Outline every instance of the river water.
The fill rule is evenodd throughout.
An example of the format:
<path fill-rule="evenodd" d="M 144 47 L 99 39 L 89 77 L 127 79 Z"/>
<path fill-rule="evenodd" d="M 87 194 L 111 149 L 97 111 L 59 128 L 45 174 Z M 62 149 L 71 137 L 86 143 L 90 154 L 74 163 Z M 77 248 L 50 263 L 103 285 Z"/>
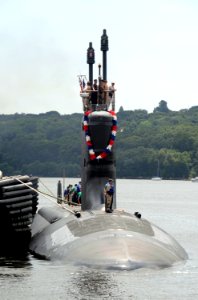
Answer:
<path fill-rule="evenodd" d="M 79 299 L 85 300 L 90 299 L 111 299 L 156 300 L 160 299 L 167 300 L 187 300 L 198 299 L 198 183 L 193 183 L 189 181 L 172 181 L 132 180 L 117 180 L 117 207 L 122 208 L 130 212 L 140 211 L 142 216 L 163 229 L 173 236 L 185 249 L 188 254 L 189 258 L 186 262 L 170 268 L 158 270 L 144 269 L 129 271 L 112 271 L 92 269 L 84 267 L 74 267 L 70 265 L 63 265 L 49 261 L 39 260 L 29 255 L 25 258 L 15 259 L 0 257 L 0 300 L 5 300 L 16 299 L 14 300 L 36 299 L 40 300 Z M 57 184 L 59 178 L 41 178 L 40 189 L 45 190 L 43 184 L 49 188 L 56 196 Z M 47 205 L 56 205 L 41 197 L 40 200 L 40 206 Z M 65 185 L 77 183 L 79 179 L 66 179 L 64 183 Z"/>

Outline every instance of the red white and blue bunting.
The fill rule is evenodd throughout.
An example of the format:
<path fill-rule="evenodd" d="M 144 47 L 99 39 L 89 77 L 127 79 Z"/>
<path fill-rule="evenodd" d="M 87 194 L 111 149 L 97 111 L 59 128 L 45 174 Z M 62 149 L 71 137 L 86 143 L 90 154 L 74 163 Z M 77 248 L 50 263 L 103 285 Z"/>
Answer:
<path fill-rule="evenodd" d="M 92 113 L 92 111 L 88 111 L 84 113 L 83 129 L 85 132 L 86 143 L 88 147 L 89 155 L 90 159 L 93 160 L 97 159 L 98 160 L 105 158 L 112 150 L 112 147 L 115 141 L 115 139 L 117 131 L 117 117 L 115 112 L 113 111 L 107 111 L 108 113 L 112 115 L 112 121 L 111 132 L 109 142 L 106 148 L 105 148 L 103 152 L 96 156 L 91 139 L 90 134 L 89 136 L 88 118 L 90 113 Z"/>

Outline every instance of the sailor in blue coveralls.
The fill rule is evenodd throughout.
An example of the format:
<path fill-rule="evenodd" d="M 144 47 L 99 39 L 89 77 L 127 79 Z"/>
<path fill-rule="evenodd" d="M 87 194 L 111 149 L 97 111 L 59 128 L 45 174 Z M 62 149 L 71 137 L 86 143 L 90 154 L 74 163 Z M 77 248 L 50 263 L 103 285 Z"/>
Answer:
<path fill-rule="evenodd" d="M 113 179 L 108 179 L 108 181 L 105 185 L 104 189 L 105 203 L 105 211 L 108 213 L 112 213 L 113 210 L 112 209 L 113 202 L 114 188 L 114 184 Z"/>

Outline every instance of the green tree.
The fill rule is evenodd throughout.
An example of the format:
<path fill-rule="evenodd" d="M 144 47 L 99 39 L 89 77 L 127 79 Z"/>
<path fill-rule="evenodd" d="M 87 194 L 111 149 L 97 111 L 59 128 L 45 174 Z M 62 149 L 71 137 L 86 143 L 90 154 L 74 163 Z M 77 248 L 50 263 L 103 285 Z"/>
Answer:
<path fill-rule="evenodd" d="M 154 109 L 154 112 L 157 112 L 166 113 L 170 111 L 168 108 L 167 103 L 165 100 L 161 100 L 159 103 L 159 106 Z"/>

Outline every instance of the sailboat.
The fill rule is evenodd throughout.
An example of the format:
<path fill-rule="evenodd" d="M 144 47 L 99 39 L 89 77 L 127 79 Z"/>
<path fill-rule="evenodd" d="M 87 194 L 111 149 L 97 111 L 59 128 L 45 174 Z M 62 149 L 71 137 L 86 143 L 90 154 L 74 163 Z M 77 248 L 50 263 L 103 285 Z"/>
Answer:
<path fill-rule="evenodd" d="M 190 179 L 192 180 L 190 181 L 194 182 L 198 182 L 198 177 L 195 177 Z"/>
<path fill-rule="evenodd" d="M 160 162 L 158 158 L 157 163 L 157 174 L 156 172 L 157 175 L 153 177 L 152 178 L 153 181 L 159 181 L 163 179 L 160 177 Z"/>

